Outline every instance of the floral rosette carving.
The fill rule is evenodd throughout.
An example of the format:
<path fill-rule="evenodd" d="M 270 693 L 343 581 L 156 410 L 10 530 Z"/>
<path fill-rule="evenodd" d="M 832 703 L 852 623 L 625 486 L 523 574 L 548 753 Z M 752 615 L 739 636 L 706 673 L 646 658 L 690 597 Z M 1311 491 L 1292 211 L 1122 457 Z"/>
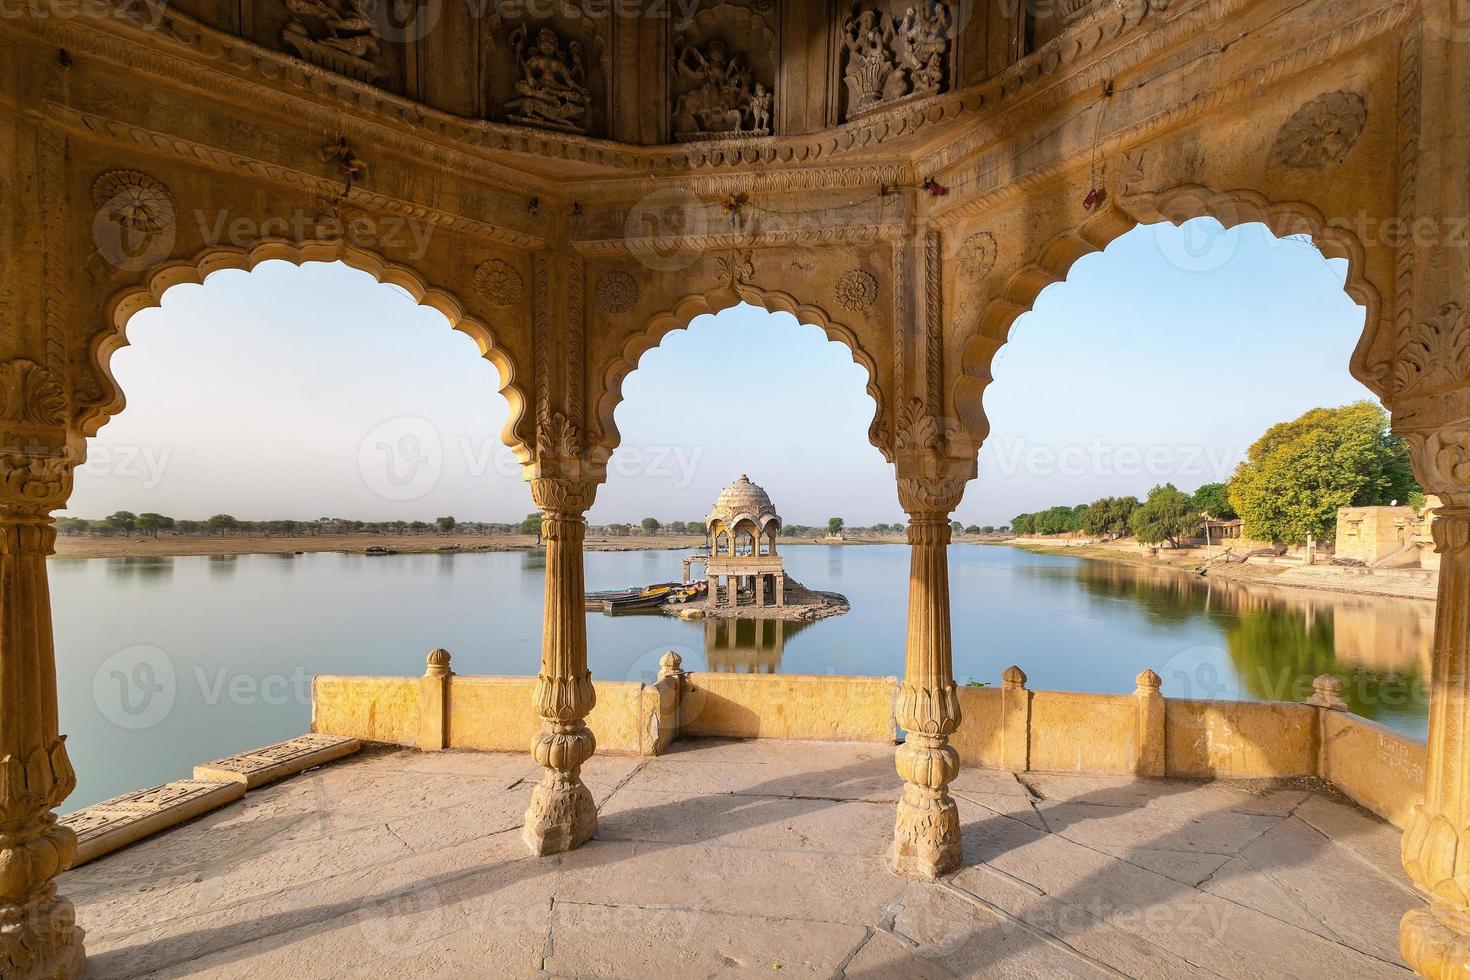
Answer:
<path fill-rule="evenodd" d="M 878 281 L 871 273 L 860 269 L 852 269 L 845 273 L 839 280 L 835 288 L 838 303 L 845 308 L 854 312 L 865 313 L 871 309 L 877 300 L 878 292 Z"/>
<path fill-rule="evenodd" d="M 1274 154 L 1279 161 L 1290 167 L 1308 170 L 1321 170 L 1345 157 L 1361 135 L 1367 123 L 1367 106 L 1363 96 L 1354 92 L 1338 91 L 1318 98 L 1301 107 L 1282 127 L 1275 143 Z"/>
<path fill-rule="evenodd" d="M 498 259 L 484 261 L 475 271 L 473 281 L 476 292 L 492 307 L 507 307 L 516 305 L 523 299 L 524 287 L 522 276 L 511 264 Z"/>

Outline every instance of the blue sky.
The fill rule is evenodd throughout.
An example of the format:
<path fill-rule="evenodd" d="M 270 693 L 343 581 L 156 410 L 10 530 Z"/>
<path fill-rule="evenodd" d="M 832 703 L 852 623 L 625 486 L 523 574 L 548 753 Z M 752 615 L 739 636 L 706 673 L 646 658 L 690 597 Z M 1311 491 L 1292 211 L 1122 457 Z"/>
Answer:
<path fill-rule="evenodd" d="M 99 517 L 120 508 L 196 518 L 223 511 L 247 519 L 336 517 L 515 521 L 532 509 L 530 495 L 498 435 L 508 413 L 493 367 L 434 310 L 417 307 L 404 292 L 340 265 L 269 262 L 250 272 L 215 273 L 203 286 L 179 286 L 129 324 L 130 346 L 113 359 L 129 407 L 93 440 L 88 464 L 79 471 L 68 514 Z M 1114 494 L 1143 494 L 1156 482 L 1173 481 L 1185 490 L 1224 477 L 1266 427 L 1316 407 L 1371 397 L 1346 371 L 1362 326 L 1364 312 L 1341 291 L 1345 268 L 1301 240 L 1277 240 L 1255 224 L 1227 232 L 1207 218 L 1183 226 L 1143 226 L 1075 265 L 1066 282 L 1047 289 L 998 355 L 986 403 L 993 429 L 958 517 L 967 523 L 1004 523 L 1017 513 Z M 866 376 L 844 347 L 788 316 L 739 307 L 698 321 L 646 354 L 626 383 L 617 417 L 624 440 L 590 517 L 595 522 L 702 518 L 720 488 L 743 473 L 767 487 L 788 522 L 816 524 L 838 515 L 855 524 L 902 520 L 891 469 L 866 439 L 874 405 L 865 392 Z"/>

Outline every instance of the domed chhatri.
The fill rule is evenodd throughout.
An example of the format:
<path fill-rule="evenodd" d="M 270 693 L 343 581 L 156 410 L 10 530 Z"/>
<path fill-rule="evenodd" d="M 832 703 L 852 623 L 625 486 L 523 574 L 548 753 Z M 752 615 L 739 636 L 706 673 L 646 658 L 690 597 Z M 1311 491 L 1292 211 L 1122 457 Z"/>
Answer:
<path fill-rule="evenodd" d="M 717 609 L 722 603 L 732 608 L 737 606 L 742 593 L 752 598 L 755 606 L 784 606 L 786 580 L 781 557 L 777 552 L 776 541 L 783 523 L 766 491 L 743 475 L 722 491 L 706 521 L 710 548 L 707 561 L 708 605 Z"/>

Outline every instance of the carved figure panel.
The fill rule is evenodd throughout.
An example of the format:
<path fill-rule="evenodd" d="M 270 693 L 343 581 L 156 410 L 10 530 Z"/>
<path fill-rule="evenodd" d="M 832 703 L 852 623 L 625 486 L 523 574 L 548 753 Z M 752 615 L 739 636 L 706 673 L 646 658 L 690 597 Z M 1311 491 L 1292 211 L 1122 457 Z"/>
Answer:
<path fill-rule="evenodd" d="M 1337 91 L 1313 100 L 1302 107 L 1282 127 L 1275 142 L 1274 155 L 1284 165 L 1298 169 L 1321 170 L 1342 160 L 1353 147 L 1367 124 L 1367 101 L 1356 92 Z"/>
<path fill-rule="evenodd" d="M 672 129 L 675 140 L 686 141 L 772 135 L 774 131 L 776 62 L 779 55 L 777 35 L 757 9 L 724 3 L 702 10 L 691 27 L 673 40 Z"/>
<path fill-rule="evenodd" d="M 606 127 L 605 41 L 596 21 L 588 17 L 529 18 L 519 21 L 491 18 L 490 32 L 486 39 L 486 104 L 490 118 L 521 125 L 581 135 L 605 135 Z"/>
<path fill-rule="evenodd" d="M 855 11 L 843 25 L 843 81 L 846 92 L 846 119 L 851 119 L 909 97 L 935 94 L 947 86 L 955 18 L 948 4 L 939 0 L 923 0 L 916 6 L 910 6 L 900 15 L 872 8 Z"/>
<path fill-rule="evenodd" d="M 379 61 L 380 45 L 372 18 L 374 0 L 285 0 L 290 17 L 282 31 L 281 41 L 301 58 L 319 66 L 370 83 L 380 82 L 385 73 Z"/>
<path fill-rule="evenodd" d="M 553 30 L 544 27 L 535 32 L 534 40 L 528 28 L 523 25 L 511 31 L 509 41 L 515 53 L 516 79 L 514 84 L 517 97 L 506 104 L 508 118 L 515 122 L 579 133 L 586 133 L 586 120 L 591 99 L 581 43 L 574 41 L 564 44 Z"/>

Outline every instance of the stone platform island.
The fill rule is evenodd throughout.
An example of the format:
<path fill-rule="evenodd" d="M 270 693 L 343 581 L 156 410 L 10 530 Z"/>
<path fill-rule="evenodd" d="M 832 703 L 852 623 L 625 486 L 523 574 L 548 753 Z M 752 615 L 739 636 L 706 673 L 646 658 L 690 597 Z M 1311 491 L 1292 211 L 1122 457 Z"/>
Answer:
<path fill-rule="evenodd" d="M 1314 779 L 1198 782 L 964 768 L 950 788 L 960 812 L 964 865 L 936 882 L 909 881 L 888 871 L 895 805 L 902 792 L 890 745 L 801 741 L 688 739 L 656 758 L 596 754 L 581 771 L 598 807 L 598 836 L 580 848 L 550 859 L 528 855 L 520 831 L 527 794 L 541 771 L 523 753 L 367 748 L 343 761 L 252 791 L 237 803 L 62 875 L 88 941 L 88 977 L 707 977 L 748 976 L 878 978 L 1023 977 L 1408 977 L 1397 951 L 1397 924 L 1404 911 L 1424 906 L 1398 862 L 1399 832 Z"/>

